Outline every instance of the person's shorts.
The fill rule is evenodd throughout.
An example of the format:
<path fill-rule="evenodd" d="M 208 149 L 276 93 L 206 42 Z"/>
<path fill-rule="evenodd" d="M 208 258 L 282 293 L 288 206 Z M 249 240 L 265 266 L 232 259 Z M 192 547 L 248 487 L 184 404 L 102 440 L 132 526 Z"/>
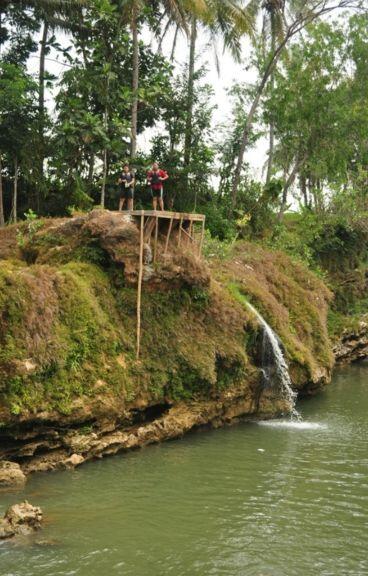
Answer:
<path fill-rule="evenodd" d="M 161 189 L 151 189 L 152 197 L 157 198 L 162 198 L 163 196 L 163 188 L 159 188 Z"/>
<path fill-rule="evenodd" d="M 122 199 L 129 200 L 134 198 L 134 190 L 130 187 L 128 188 L 121 188 L 120 197 Z"/>

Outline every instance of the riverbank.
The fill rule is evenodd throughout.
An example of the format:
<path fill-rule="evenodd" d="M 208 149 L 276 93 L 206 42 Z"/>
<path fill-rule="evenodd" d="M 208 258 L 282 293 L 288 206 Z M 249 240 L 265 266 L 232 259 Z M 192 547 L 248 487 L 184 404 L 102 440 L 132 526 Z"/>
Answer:
<path fill-rule="evenodd" d="M 271 418 L 290 411 L 291 407 L 277 378 L 273 387 L 265 387 L 263 379 L 262 327 L 245 303 L 251 301 L 280 338 L 294 387 L 302 395 L 311 395 L 329 383 L 334 360 L 327 330 L 327 312 L 332 295 L 319 278 L 281 252 L 272 251 L 251 243 L 238 243 L 226 260 L 211 259 L 210 266 L 190 253 L 172 247 L 164 257 L 162 243 L 158 262 L 154 266 L 149 245 L 145 245 L 142 311 L 142 355 L 138 362 L 135 357 L 136 289 L 138 273 L 138 230 L 128 216 L 97 210 L 68 219 L 43 220 L 31 229 L 25 223 L 0 233 L 1 328 L 0 383 L 1 459 L 18 462 L 24 472 L 72 467 L 94 458 L 181 436 L 189 430 L 204 426 L 221 426 L 242 417 Z"/>

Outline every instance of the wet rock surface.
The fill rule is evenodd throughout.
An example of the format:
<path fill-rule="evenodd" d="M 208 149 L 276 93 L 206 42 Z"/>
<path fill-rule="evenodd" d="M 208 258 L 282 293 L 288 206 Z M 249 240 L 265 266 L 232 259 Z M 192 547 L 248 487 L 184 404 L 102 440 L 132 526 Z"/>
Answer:
<path fill-rule="evenodd" d="M 28 535 L 41 528 L 43 516 L 41 508 L 34 506 L 26 501 L 10 506 L 6 512 L 3 519 L 0 520 L 0 539 L 7 539 L 12 538 L 18 535 Z"/>
<path fill-rule="evenodd" d="M 21 468 L 19 464 L 14 462 L 4 460 L 0 462 L 0 488 L 6 487 L 6 488 L 14 486 L 17 487 L 22 487 L 26 481 L 26 477 Z"/>

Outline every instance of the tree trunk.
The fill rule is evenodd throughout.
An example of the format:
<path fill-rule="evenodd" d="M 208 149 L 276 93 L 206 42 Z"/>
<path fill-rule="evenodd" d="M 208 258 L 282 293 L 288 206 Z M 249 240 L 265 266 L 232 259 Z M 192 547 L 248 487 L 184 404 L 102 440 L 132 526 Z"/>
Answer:
<path fill-rule="evenodd" d="M 170 61 L 173 62 L 176 48 L 178 35 L 179 29 L 180 29 L 178 25 L 177 24 L 175 31 L 172 47 L 170 57 Z"/>
<path fill-rule="evenodd" d="M 280 222 L 283 218 L 284 213 L 287 206 L 287 198 L 290 187 L 292 186 L 301 167 L 305 160 L 305 156 L 298 156 L 296 160 L 295 164 L 291 172 L 288 177 L 283 190 L 282 201 L 280 209 L 278 216 Z"/>
<path fill-rule="evenodd" d="M 273 161 L 274 155 L 274 123 L 271 118 L 269 129 L 269 149 L 267 167 L 266 182 L 266 186 L 270 182 L 272 174 Z M 271 53 L 275 52 L 276 43 L 276 39 L 275 16 L 273 12 L 271 14 L 271 32 L 272 36 L 271 41 Z M 270 86 L 272 91 L 274 85 L 274 71 L 272 71 L 270 79 Z"/>
<path fill-rule="evenodd" d="M 40 146 L 39 155 L 40 153 L 39 162 L 39 171 L 40 179 L 42 182 L 44 171 L 45 143 L 44 133 L 45 129 L 45 62 L 47 41 L 49 26 L 47 20 L 44 20 L 43 27 L 42 38 L 40 44 L 41 46 L 40 51 L 39 74 L 39 100 L 38 104 L 39 114 L 39 134 Z M 37 186 L 36 207 L 37 212 L 39 212 L 39 191 Z"/>
<path fill-rule="evenodd" d="M 307 186 L 306 179 L 305 175 L 301 174 L 300 177 L 300 187 L 304 203 L 305 208 L 308 208 L 309 206 L 308 196 L 307 191 Z"/>
<path fill-rule="evenodd" d="M 92 152 L 89 158 L 88 176 L 87 179 L 89 185 L 92 185 L 93 180 L 94 168 L 95 160 L 95 156 Z"/>
<path fill-rule="evenodd" d="M 269 128 L 269 149 L 267 166 L 266 183 L 268 185 L 271 179 L 273 165 L 274 151 L 274 126 L 273 122 L 271 122 Z"/>
<path fill-rule="evenodd" d="M 108 164 L 107 157 L 108 151 L 105 143 L 103 154 L 103 170 L 101 192 L 101 196 L 100 201 L 101 207 L 105 207 L 106 187 L 107 176 L 108 168 Z M 108 72 L 106 83 L 105 105 L 104 116 L 104 124 L 105 136 L 108 137 L 109 121 L 109 100 L 110 78 L 110 69 Z"/>
<path fill-rule="evenodd" d="M 197 37 L 197 23 L 196 18 L 193 17 L 191 22 L 190 43 L 189 63 L 188 70 L 187 96 L 186 113 L 185 137 L 184 148 L 185 191 L 188 191 L 189 179 L 189 170 L 191 155 L 192 133 L 193 114 L 194 94 L 194 84 L 195 62 L 196 39 Z"/>
<path fill-rule="evenodd" d="M 4 212 L 3 201 L 3 188 L 2 169 L 2 162 L 1 153 L 0 155 L 0 227 L 3 227 L 5 224 Z"/>
<path fill-rule="evenodd" d="M 18 160 L 17 155 L 14 159 L 14 183 L 13 188 L 12 209 L 12 219 L 13 223 L 17 223 L 17 207 L 18 185 Z"/>
<path fill-rule="evenodd" d="M 103 162 L 103 174 L 102 178 L 101 197 L 100 202 L 101 208 L 105 206 L 106 189 L 107 171 L 107 150 L 105 147 L 104 151 Z"/>
<path fill-rule="evenodd" d="M 136 2 L 133 3 L 131 26 L 133 50 L 133 60 L 132 65 L 133 69 L 132 88 L 132 97 L 131 120 L 131 140 L 130 153 L 131 159 L 134 159 L 136 155 L 137 145 L 137 131 L 138 99 L 139 77 L 139 49 L 138 26 L 137 20 L 138 16 L 138 12 Z"/>

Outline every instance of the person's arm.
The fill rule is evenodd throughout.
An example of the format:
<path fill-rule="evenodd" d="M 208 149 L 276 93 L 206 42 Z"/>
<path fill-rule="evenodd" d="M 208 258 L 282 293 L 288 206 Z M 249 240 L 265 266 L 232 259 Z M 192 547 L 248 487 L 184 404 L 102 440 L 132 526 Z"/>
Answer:
<path fill-rule="evenodd" d="M 149 171 L 147 174 L 146 180 L 148 185 L 152 184 L 151 183 L 152 175 Z"/>
<path fill-rule="evenodd" d="M 169 177 L 167 173 L 168 172 L 163 171 L 162 170 L 163 176 L 160 177 L 161 182 L 162 181 L 166 181 Z"/>
<path fill-rule="evenodd" d="M 135 176 L 133 176 L 131 181 L 130 185 L 133 189 L 135 186 Z"/>

